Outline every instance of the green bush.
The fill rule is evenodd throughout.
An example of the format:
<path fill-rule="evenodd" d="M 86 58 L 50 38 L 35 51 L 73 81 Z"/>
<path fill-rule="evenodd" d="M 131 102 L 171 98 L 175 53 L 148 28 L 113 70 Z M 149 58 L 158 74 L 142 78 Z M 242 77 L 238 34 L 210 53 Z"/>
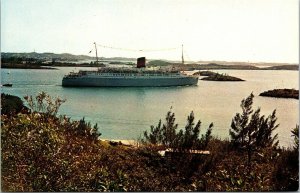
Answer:
<path fill-rule="evenodd" d="M 240 149 L 245 149 L 248 154 L 248 164 L 250 167 L 251 157 L 254 151 L 269 147 L 277 147 L 279 142 L 277 139 L 279 134 L 272 135 L 273 131 L 279 126 L 276 122 L 277 121 L 276 114 L 276 110 L 274 110 L 272 114 L 265 118 L 265 116 L 260 116 L 260 107 L 253 113 L 252 107 L 254 95 L 251 93 L 247 98 L 242 100 L 241 105 L 242 110 L 242 114 L 238 113 L 235 116 L 232 120 L 231 127 L 229 132 L 231 139 L 231 143 L 236 147 Z"/>
<path fill-rule="evenodd" d="M 299 151 L 294 149 L 295 150 L 287 149 L 283 149 L 280 153 L 280 155 L 274 166 L 273 178 L 274 182 L 274 190 L 279 191 L 297 191 L 299 188 Z"/>
<path fill-rule="evenodd" d="M 295 125 L 297 126 L 293 129 L 292 128 L 291 134 L 292 132 L 292 136 L 294 139 L 294 150 L 299 151 L 299 125 Z"/>
<path fill-rule="evenodd" d="M 100 154 L 102 147 L 98 139 L 98 135 L 91 131 L 95 128 L 91 128 L 89 123 L 74 121 L 64 118 L 59 119 L 55 117 L 38 113 L 31 114 L 20 114 L 15 117 L 8 117 L 2 116 L 1 129 L 2 153 L 2 164 L 1 168 L 2 174 L 2 190 L 9 191 L 84 191 L 95 186 L 91 187 L 89 178 L 86 178 L 89 173 L 88 171 L 91 166 L 91 162 L 96 161 Z M 97 169 L 90 175 L 96 175 L 97 172 L 103 173 L 105 171 Z M 108 187 L 109 181 L 102 181 Z M 95 189 L 90 189 L 90 191 L 100 191 Z"/>
<path fill-rule="evenodd" d="M 66 100 L 58 97 L 55 100 L 49 95 L 45 92 L 44 91 L 39 93 L 38 94 L 36 97 L 29 96 L 25 96 L 24 98 L 26 101 L 29 108 L 34 112 L 39 112 L 44 113 L 48 115 L 56 116 L 57 113 L 60 107 Z"/>
<path fill-rule="evenodd" d="M 162 126 L 161 119 L 155 128 L 152 124 L 149 134 L 146 130 L 144 133 L 144 139 L 141 140 L 145 143 L 149 143 L 155 145 L 161 145 L 167 148 L 172 148 L 178 151 L 185 151 L 191 149 L 205 149 L 211 139 L 211 133 L 213 125 L 212 122 L 204 135 L 200 138 L 200 128 L 201 124 L 200 119 L 195 126 L 194 119 L 194 114 L 195 113 L 191 112 L 187 119 L 187 124 L 184 130 L 180 129 L 177 133 L 178 124 L 175 123 L 175 114 L 170 111 L 169 110 L 165 118 L 165 122 Z"/>
<path fill-rule="evenodd" d="M 11 115 L 16 114 L 22 111 L 27 109 L 24 105 L 22 100 L 19 97 L 6 94 L 2 93 L 1 96 L 1 114 L 7 115 Z"/>

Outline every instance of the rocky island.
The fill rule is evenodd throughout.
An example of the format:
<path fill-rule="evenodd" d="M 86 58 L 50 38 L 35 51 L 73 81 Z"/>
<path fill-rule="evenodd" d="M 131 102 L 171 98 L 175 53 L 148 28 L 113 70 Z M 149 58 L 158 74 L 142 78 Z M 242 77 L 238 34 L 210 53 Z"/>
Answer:
<path fill-rule="evenodd" d="M 217 73 L 210 71 L 197 71 L 199 72 L 195 72 L 193 75 L 207 76 L 210 76 L 218 74 Z"/>
<path fill-rule="evenodd" d="M 209 71 L 200 71 L 193 74 L 195 75 L 206 76 L 208 76 L 203 78 L 200 80 L 215 81 L 245 81 L 241 79 L 236 77 L 230 76 L 226 74 L 220 74 L 215 72 Z"/>
<path fill-rule="evenodd" d="M 272 90 L 269 90 L 262 93 L 261 92 L 259 96 L 273 97 L 280 98 L 290 98 L 299 99 L 299 90 L 291 89 L 276 89 Z"/>

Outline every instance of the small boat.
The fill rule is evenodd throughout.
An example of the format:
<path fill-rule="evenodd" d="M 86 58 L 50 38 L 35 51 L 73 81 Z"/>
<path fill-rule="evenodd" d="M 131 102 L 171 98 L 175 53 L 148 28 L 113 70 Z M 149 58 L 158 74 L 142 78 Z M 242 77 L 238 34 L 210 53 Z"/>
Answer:
<path fill-rule="evenodd" d="M 12 87 L 12 84 L 8 83 L 1 85 L 4 87 Z"/>

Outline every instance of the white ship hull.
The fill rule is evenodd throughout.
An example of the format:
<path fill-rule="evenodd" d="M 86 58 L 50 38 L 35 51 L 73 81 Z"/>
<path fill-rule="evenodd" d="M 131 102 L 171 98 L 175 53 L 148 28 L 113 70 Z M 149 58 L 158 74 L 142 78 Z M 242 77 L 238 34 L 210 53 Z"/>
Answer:
<path fill-rule="evenodd" d="M 196 76 L 179 75 L 175 76 L 120 76 L 91 76 L 69 77 L 64 77 L 62 81 L 62 86 L 79 87 L 159 87 L 176 86 L 197 85 L 198 81 L 198 77 Z"/>

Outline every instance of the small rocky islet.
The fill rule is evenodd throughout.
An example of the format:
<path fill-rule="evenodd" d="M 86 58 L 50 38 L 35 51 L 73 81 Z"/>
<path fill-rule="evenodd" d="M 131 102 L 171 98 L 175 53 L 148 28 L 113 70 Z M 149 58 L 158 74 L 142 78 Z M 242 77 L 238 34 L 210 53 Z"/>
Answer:
<path fill-rule="evenodd" d="M 260 93 L 259 97 L 260 96 L 272 97 L 281 98 L 292 98 L 300 100 L 299 99 L 299 90 L 293 89 L 273 89 L 275 90 L 270 90 Z"/>
<path fill-rule="evenodd" d="M 209 71 L 199 71 L 195 73 L 194 74 L 194 75 L 207 76 L 203 78 L 200 80 L 215 81 L 245 81 L 241 79 L 236 77 L 230 76 L 226 74 L 220 74 L 215 72 Z"/>

